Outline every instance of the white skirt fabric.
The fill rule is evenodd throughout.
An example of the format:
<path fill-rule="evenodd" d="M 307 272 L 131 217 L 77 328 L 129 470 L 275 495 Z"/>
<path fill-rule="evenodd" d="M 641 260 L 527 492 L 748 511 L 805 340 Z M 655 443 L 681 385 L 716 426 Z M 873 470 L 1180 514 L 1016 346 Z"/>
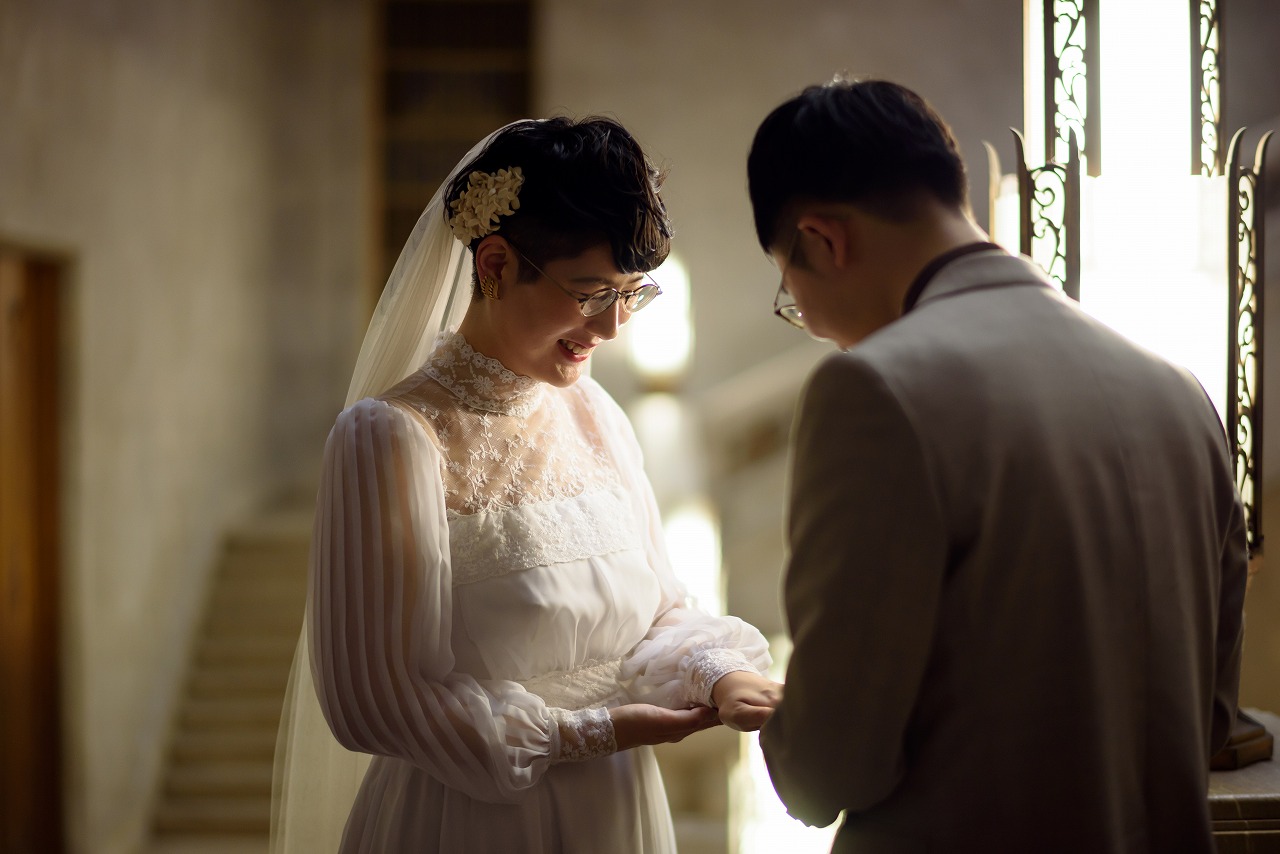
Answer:
<path fill-rule="evenodd" d="M 372 852 L 467 852 L 503 854 L 599 854 L 603 852 L 643 852 L 657 854 L 676 851 L 671 820 L 662 781 L 651 748 L 642 747 L 583 762 L 553 765 L 516 803 L 498 804 L 476 800 L 402 761 L 384 756 L 373 759 L 347 824 L 341 849 L 344 854 Z"/>

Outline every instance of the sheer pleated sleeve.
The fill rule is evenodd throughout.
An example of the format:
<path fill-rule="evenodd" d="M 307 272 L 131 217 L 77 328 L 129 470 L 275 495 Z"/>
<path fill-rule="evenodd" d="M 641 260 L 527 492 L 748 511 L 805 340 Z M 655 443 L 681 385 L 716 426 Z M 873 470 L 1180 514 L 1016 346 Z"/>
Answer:
<path fill-rule="evenodd" d="M 349 750 L 396 757 L 422 768 L 441 782 L 482 801 L 509 802 L 536 783 L 551 763 L 592 753 L 582 745 L 564 741 L 600 729 L 592 711 L 568 712 L 547 708 L 541 699 L 513 681 L 483 681 L 456 671 L 450 640 L 453 609 L 447 522 L 440 471 L 441 456 L 422 422 L 406 408 L 367 398 L 340 414 L 326 445 L 312 552 L 310 599 L 311 665 L 321 709 L 336 739 Z"/>
<path fill-rule="evenodd" d="M 716 680 L 734 670 L 764 673 L 771 663 L 767 641 L 755 627 L 734 616 L 711 616 L 690 603 L 686 589 L 673 572 L 666 549 L 661 517 L 650 483 L 644 473 L 642 453 L 628 419 L 613 400 L 593 381 L 588 387 L 605 432 L 607 446 L 619 466 L 623 482 L 632 500 L 634 518 L 641 519 L 648 562 L 659 580 L 662 601 L 651 628 L 625 659 L 621 676 L 632 700 L 676 709 L 693 704 L 712 705 L 711 692 Z"/>

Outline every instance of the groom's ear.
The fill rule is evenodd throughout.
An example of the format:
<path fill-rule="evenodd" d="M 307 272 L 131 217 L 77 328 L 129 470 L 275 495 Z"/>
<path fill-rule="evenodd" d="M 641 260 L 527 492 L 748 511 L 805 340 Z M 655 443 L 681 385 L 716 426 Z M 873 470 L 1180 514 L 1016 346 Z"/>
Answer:
<path fill-rule="evenodd" d="M 854 235 L 851 231 L 851 222 L 849 218 L 819 213 L 810 213 L 801 216 L 796 223 L 796 227 L 800 233 L 808 238 L 805 242 L 809 266 L 826 264 L 838 269 L 844 268 L 852 261 L 855 251 Z"/>

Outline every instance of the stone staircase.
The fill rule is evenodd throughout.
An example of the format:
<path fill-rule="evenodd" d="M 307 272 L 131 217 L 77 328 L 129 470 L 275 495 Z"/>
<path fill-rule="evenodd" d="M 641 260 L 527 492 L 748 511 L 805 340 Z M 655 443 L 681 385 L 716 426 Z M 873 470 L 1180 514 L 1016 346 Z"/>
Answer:
<path fill-rule="evenodd" d="M 274 748 L 290 665 L 302 620 L 311 522 L 310 509 L 270 514 L 228 534 L 213 582 L 172 736 L 166 768 L 146 854 L 265 854 L 268 842 Z M 671 804 L 680 851 L 690 854 L 723 854 L 728 848 L 728 777 L 740 748 L 737 733 L 718 728 L 676 745 L 659 745 L 657 752 Z"/>
<path fill-rule="evenodd" d="M 154 848 L 183 851 L 220 840 L 260 843 L 264 851 L 269 828 L 274 747 L 291 660 L 302 621 L 311 520 L 310 511 L 286 510 L 259 519 L 229 534 L 214 578 L 174 729 L 166 769 L 153 824 Z"/>

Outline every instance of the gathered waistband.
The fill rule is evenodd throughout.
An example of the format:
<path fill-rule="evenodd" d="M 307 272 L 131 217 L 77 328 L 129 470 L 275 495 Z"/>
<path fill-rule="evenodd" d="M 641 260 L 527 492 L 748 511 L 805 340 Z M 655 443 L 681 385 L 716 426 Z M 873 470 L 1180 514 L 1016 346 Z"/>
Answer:
<path fill-rule="evenodd" d="M 619 679 L 623 660 L 619 658 L 614 660 L 589 662 L 569 670 L 554 671 L 524 680 L 517 680 L 527 690 L 539 696 L 550 707 L 577 710 L 600 705 L 620 692 Z"/>

